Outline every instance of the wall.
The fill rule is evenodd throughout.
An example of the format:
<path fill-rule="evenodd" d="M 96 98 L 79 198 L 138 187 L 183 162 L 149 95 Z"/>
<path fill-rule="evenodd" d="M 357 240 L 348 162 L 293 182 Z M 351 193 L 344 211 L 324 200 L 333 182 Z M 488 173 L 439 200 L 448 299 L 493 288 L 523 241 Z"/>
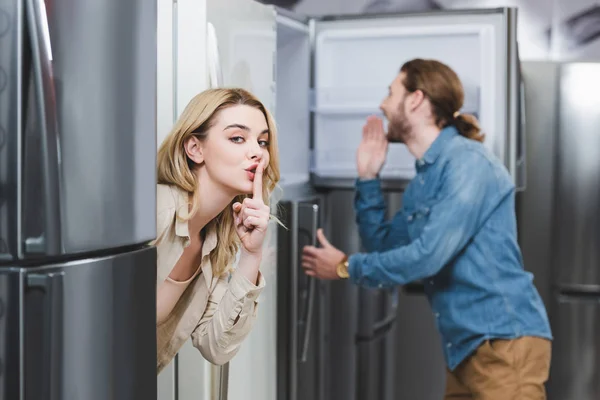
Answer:
<path fill-rule="evenodd" d="M 359 14 L 367 12 L 402 12 L 431 10 L 435 8 L 452 9 L 499 7 L 519 7 L 518 39 L 520 44 L 520 54 L 523 61 L 546 60 L 600 60 L 600 6 L 597 0 L 434 0 L 301 0 L 293 10 L 299 13 L 318 16 L 332 14 Z M 565 25 L 565 21 L 582 12 L 588 12 L 570 31 Z M 596 7 L 595 13 L 592 8 Z"/>

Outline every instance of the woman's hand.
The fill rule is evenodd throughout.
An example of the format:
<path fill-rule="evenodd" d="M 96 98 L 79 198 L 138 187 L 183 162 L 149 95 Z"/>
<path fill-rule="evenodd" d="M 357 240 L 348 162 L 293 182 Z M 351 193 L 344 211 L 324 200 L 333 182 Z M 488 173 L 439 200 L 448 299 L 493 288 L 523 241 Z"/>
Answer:
<path fill-rule="evenodd" d="M 250 255 L 260 255 L 262 251 L 262 245 L 266 235 L 270 214 L 270 208 L 263 202 L 262 192 L 263 182 L 262 182 L 264 166 L 261 162 L 256 170 L 253 183 L 253 194 L 252 198 L 247 198 L 241 203 L 237 202 L 233 204 L 234 218 L 234 222 L 237 233 L 243 245 L 243 251 Z"/>

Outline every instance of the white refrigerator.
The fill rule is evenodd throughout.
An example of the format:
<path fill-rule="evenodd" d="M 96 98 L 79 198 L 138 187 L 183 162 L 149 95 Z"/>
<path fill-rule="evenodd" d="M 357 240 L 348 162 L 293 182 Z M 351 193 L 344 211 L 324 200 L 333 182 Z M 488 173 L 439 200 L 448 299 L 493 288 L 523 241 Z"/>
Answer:
<path fill-rule="evenodd" d="M 522 95 L 516 34 L 517 14 L 516 9 L 460 10 L 407 14 L 307 18 L 249 0 L 209 0 L 199 1 L 181 0 L 169 7 L 171 15 L 162 14 L 172 36 L 159 36 L 171 53 L 171 69 L 162 79 L 172 85 L 171 98 L 176 101 L 171 118 L 178 114 L 194 94 L 210 86 L 241 86 L 254 92 L 274 113 L 278 126 L 282 181 L 277 196 L 290 210 L 313 203 L 319 205 L 318 224 L 335 239 L 333 244 L 348 252 L 361 250 L 350 206 L 342 215 L 338 202 L 350 204 L 355 175 L 355 152 L 360 140 L 362 126 L 368 114 L 380 114 L 378 107 L 403 62 L 417 57 L 438 59 L 455 69 L 464 84 L 466 97 L 463 112 L 477 114 L 486 135 L 486 144 L 507 166 L 519 190 L 525 188 Z M 307 290 L 279 291 L 283 277 L 302 283 L 301 271 L 288 271 L 298 263 L 274 253 L 290 246 L 279 242 L 275 231 L 266 245 L 268 253 L 262 268 L 267 284 L 261 298 L 255 327 L 237 355 L 230 363 L 226 375 L 207 367 L 202 381 L 198 379 L 199 367 L 183 359 L 200 357 L 196 350 L 185 348 L 180 354 L 176 372 L 169 372 L 180 385 L 179 399 L 189 399 L 181 393 L 203 391 L 205 398 L 214 398 L 275 400 L 311 398 L 318 399 L 362 399 L 362 393 L 374 387 L 391 388 L 396 378 L 390 357 L 394 343 L 388 337 L 392 329 L 403 329 L 401 321 L 394 321 L 394 294 L 372 293 L 353 288 L 346 282 L 333 285 L 318 283 L 314 295 L 310 338 L 305 339 L 306 329 L 298 334 L 299 325 L 306 326 L 306 310 L 277 310 L 282 303 L 304 307 L 305 302 L 281 296 L 306 296 Z M 403 144 L 392 144 L 382 175 L 385 190 L 398 195 L 415 173 L 414 160 Z M 377 333 L 377 356 L 364 359 L 367 353 L 356 340 L 357 335 L 368 342 L 370 333 Z M 301 339 L 303 357 L 296 357 L 290 341 Z M 307 378 L 303 372 L 310 370 L 329 374 L 326 379 Z M 361 373 L 373 362 L 384 377 Z M 383 389 L 380 399 L 392 396 L 393 389 Z M 282 317 L 282 313 L 300 316 L 302 321 Z M 161 65 L 159 60 L 159 104 L 161 81 Z M 314 363 L 312 368 L 292 363 Z M 216 385 L 227 377 L 229 384 Z M 381 319 L 373 321 L 372 315 L 381 315 Z"/>

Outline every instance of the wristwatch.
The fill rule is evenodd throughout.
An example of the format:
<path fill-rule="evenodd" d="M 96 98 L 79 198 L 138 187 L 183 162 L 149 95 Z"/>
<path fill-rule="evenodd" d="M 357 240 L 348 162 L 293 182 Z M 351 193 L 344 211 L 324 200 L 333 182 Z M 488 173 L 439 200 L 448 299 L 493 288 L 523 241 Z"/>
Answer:
<path fill-rule="evenodd" d="M 337 265 L 336 270 L 338 277 L 345 279 L 349 278 L 348 266 L 349 268 L 348 256 L 345 256 L 343 260 Z"/>

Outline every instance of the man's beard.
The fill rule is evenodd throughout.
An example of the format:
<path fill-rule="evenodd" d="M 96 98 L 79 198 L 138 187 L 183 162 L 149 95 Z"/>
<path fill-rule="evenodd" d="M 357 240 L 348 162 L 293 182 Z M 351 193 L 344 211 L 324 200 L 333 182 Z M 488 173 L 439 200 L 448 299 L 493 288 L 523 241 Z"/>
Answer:
<path fill-rule="evenodd" d="M 388 132 L 387 136 L 388 142 L 393 143 L 405 143 L 407 139 L 411 136 L 411 127 L 405 115 L 402 106 L 402 105 L 398 109 L 396 113 L 388 118 Z"/>

